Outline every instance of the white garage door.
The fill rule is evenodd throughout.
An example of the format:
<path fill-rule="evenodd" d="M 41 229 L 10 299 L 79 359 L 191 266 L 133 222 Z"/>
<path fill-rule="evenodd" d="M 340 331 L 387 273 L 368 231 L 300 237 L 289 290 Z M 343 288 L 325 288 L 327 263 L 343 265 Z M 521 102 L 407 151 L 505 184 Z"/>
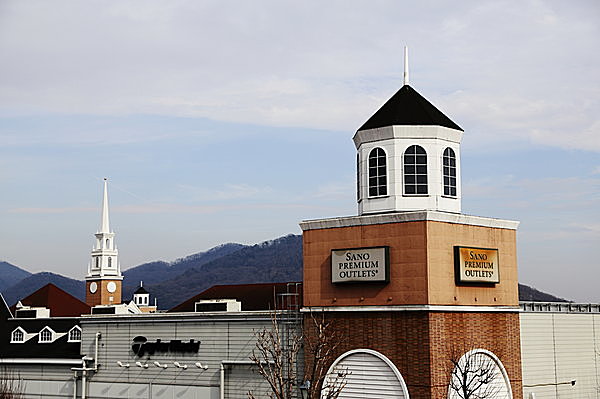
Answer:
<path fill-rule="evenodd" d="M 397 398 L 408 399 L 409 397 L 407 389 L 403 379 L 395 365 L 386 357 L 378 352 L 366 349 L 360 349 L 348 352 L 338 358 L 333 364 L 328 373 L 328 380 L 331 384 L 340 372 L 346 372 L 345 385 L 339 396 L 340 399 L 393 398 Z M 326 398 L 327 391 L 327 387 L 324 387 L 322 398 Z"/>

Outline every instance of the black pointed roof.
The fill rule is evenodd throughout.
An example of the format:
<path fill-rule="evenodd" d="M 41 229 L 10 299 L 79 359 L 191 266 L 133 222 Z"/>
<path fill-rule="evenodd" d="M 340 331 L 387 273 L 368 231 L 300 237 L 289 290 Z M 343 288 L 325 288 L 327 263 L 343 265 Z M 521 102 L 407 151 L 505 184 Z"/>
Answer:
<path fill-rule="evenodd" d="M 359 131 L 389 126 L 396 125 L 432 125 L 441 126 L 462 131 L 464 130 L 451 120 L 409 85 L 404 85 L 401 89 L 394 94 L 374 115 L 358 129 Z"/>
<path fill-rule="evenodd" d="M 144 286 L 140 286 L 134 293 L 135 294 L 148 294 L 148 291 L 144 288 L 142 287 Z"/>

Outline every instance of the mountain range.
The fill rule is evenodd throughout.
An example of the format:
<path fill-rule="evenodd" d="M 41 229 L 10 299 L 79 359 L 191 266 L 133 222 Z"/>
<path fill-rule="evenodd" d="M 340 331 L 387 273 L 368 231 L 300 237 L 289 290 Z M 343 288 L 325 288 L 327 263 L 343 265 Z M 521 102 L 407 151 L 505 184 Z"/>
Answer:
<path fill-rule="evenodd" d="M 123 300 L 129 299 L 142 280 L 145 288 L 152 294 L 151 303 L 156 298 L 159 309 L 168 309 L 216 284 L 237 284 L 302 281 L 302 236 L 292 234 L 254 245 L 245 245 L 233 243 L 222 244 L 207 251 L 198 253 L 170 262 L 158 261 L 147 263 L 123 271 Z M 0 261 L 0 290 L 9 306 L 47 284 L 52 283 L 85 302 L 85 282 L 48 272 L 32 274 L 12 264 Z M 566 300 L 519 283 L 519 300 L 527 301 L 562 302 Z"/>

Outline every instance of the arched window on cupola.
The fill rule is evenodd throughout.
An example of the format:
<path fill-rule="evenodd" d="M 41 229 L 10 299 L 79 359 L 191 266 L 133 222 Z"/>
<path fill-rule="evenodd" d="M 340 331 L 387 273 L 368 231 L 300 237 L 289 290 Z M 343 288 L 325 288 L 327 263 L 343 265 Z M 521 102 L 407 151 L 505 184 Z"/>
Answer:
<path fill-rule="evenodd" d="M 404 195 L 428 195 L 427 161 L 427 153 L 421 146 L 413 145 L 406 149 L 403 159 L 404 183 Z"/>
<path fill-rule="evenodd" d="M 359 156 L 357 153 L 356 162 L 356 183 L 357 197 L 357 201 L 360 201 L 361 199 L 360 184 L 360 161 Z"/>
<path fill-rule="evenodd" d="M 457 190 L 456 177 L 457 173 L 456 168 L 456 158 L 455 153 L 452 148 L 449 147 L 444 150 L 443 157 L 443 182 L 444 196 L 457 197 Z"/>
<path fill-rule="evenodd" d="M 372 150 L 369 154 L 368 161 L 368 174 L 369 196 L 370 197 L 384 196 L 388 194 L 387 189 L 387 164 L 385 151 L 381 148 L 377 147 Z"/>
<path fill-rule="evenodd" d="M 109 249 L 110 249 L 110 240 L 108 239 L 106 239 L 106 248 Z"/>
<path fill-rule="evenodd" d="M 108 259 L 108 267 L 112 267 L 112 259 L 110 256 Z"/>

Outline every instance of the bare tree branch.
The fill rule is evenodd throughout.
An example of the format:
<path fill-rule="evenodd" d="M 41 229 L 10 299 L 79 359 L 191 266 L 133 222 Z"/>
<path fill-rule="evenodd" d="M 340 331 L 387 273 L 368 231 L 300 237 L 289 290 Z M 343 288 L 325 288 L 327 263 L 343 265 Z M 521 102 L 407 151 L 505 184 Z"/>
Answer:
<path fill-rule="evenodd" d="M 0 371 L 0 399 L 21 399 L 23 396 L 22 392 L 23 390 L 22 381 L 19 376 L 9 371 L 4 366 Z"/>
<path fill-rule="evenodd" d="M 463 355 L 455 348 L 450 356 L 449 362 L 451 366 L 449 389 L 449 396 L 461 399 L 491 399 L 498 395 L 500 391 L 500 386 L 496 380 L 500 375 L 498 367 L 493 359 L 485 353 L 474 350 L 469 350 Z"/>
<path fill-rule="evenodd" d="M 300 353 L 304 348 L 304 355 L 311 359 L 309 366 L 304 370 L 303 381 L 310 399 L 337 399 L 346 384 L 347 370 L 338 367 L 329 376 L 327 373 L 331 364 L 335 358 L 336 350 L 340 342 L 330 322 L 326 322 L 323 315 L 318 319 L 311 313 L 309 326 L 304 330 L 298 325 L 285 324 L 277 312 L 272 312 L 272 326 L 256 332 L 257 341 L 256 346 L 249 358 L 254 364 L 258 373 L 268 383 L 270 390 L 268 397 L 272 399 L 289 399 L 297 397 L 300 382 L 298 372 L 297 363 Z M 255 399 L 254 392 L 248 392 L 248 399 Z"/>

